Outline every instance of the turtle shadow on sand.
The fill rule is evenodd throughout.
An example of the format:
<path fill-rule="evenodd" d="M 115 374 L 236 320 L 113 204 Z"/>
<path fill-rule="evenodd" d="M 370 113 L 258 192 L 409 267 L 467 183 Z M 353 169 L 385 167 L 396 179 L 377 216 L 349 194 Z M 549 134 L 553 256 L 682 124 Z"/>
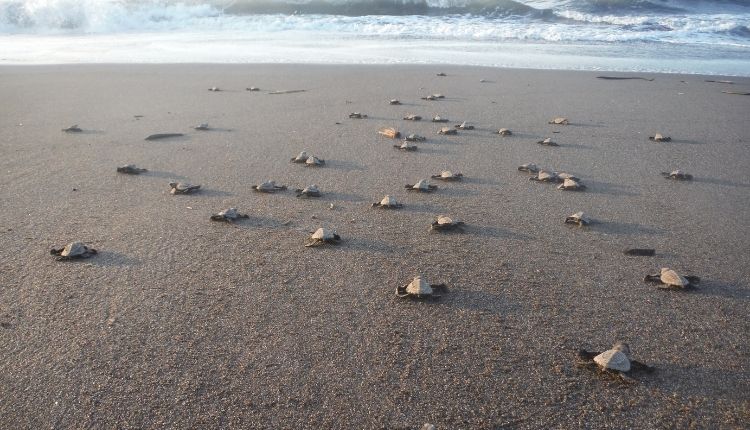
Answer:
<path fill-rule="evenodd" d="M 492 179 L 487 178 L 471 177 L 464 177 L 461 182 L 472 184 L 486 185 L 499 186 L 504 185 L 504 182 Z"/>
<path fill-rule="evenodd" d="M 661 363 L 652 363 L 657 367 L 658 371 L 649 377 L 660 385 L 664 383 L 668 384 L 670 392 L 674 392 L 679 398 L 711 398 L 717 400 L 721 399 L 731 401 L 747 401 L 747 375 L 745 371 L 702 366 L 679 365 L 675 362 L 663 362 Z"/>
<path fill-rule="evenodd" d="M 203 133 L 209 133 L 214 132 L 225 133 L 232 132 L 235 130 L 230 128 L 212 127 L 207 128 L 209 129 L 201 130 L 196 130 L 196 132 L 190 134 L 198 136 Z"/>
<path fill-rule="evenodd" d="M 448 155 L 452 153 L 447 150 L 433 147 L 428 147 L 429 143 L 425 144 L 421 144 L 417 145 L 418 149 L 419 150 L 412 152 L 416 155 L 423 154 L 429 154 Z"/>
<path fill-rule="evenodd" d="M 750 301 L 750 294 L 741 288 L 729 284 L 716 282 L 709 279 L 701 278 L 699 285 L 683 290 L 676 291 L 682 294 L 727 298 L 742 301 Z M 674 290 L 669 288 L 659 289 L 668 293 Z"/>
<path fill-rule="evenodd" d="M 710 178 L 704 177 L 694 177 L 691 182 L 698 183 L 703 183 L 716 185 L 736 187 L 746 188 L 750 188 L 750 184 L 746 183 L 739 183 L 721 179 Z"/>
<path fill-rule="evenodd" d="M 367 170 L 366 166 L 355 162 L 344 160 L 326 159 L 325 164 L 325 169 L 332 169 L 344 171 L 363 171 Z"/>
<path fill-rule="evenodd" d="M 482 313 L 490 313 L 496 315 L 504 315 L 510 313 L 514 308 L 499 296 L 491 292 L 472 290 L 465 290 L 458 286 L 452 286 L 455 284 L 448 284 L 448 292 L 443 295 L 439 303 L 452 308 L 458 308 L 470 311 Z"/>
<path fill-rule="evenodd" d="M 342 248 L 342 250 L 349 251 L 356 251 L 368 253 L 387 254 L 394 254 L 398 249 L 392 245 L 394 244 L 384 241 L 361 238 L 355 238 L 353 237 L 343 242 L 346 246 Z"/>
<path fill-rule="evenodd" d="M 85 129 L 75 134 L 82 135 L 102 135 L 107 133 L 103 130 L 89 130 Z"/>
<path fill-rule="evenodd" d="M 422 213 L 427 213 L 432 214 L 445 212 L 446 211 L 444 207 L 439 207 L 432 203 L 422 202 L 409 202 L 404 204 L 403 208 L 399 211 L 409 212 Z"/>
<path fill-rule="evenodd" d="M 202 187 L 199 191 L 194 194 L 194 195 L 198 196 L 202 195 L 204 196 L 223 197 L 230 197 L 234 195 L 234 194 L 224 191 L 215 189 L 205 188 Z"/>
<path fill-rule="evenodd" d="M 516 240 L 527 241 L 532 239 L 532 237 L 522 233 L 512 231 L 505 228 L 501 228 L 492 226 L 487 226 L 472 224 L 467 227 L 465 231 L 468 234 L 490 238 L 511 239 Z"/>
<path fill-rule="evenodd" d="M 603 233 L 615 235 L 623 235 L 627 236 L 634 235 L 662 235 L 666 232 L 664 230 L 656 227 L 652 227 L 637 223 L 632 223 L 601 220 L 597 220 L 596 222 L 585 228 L 595 231 L 599 231 Z"/>
<path fill-rule="evenodd" d="M 703 141 L 690 140 L 686 139 L 676 139 L 672 138 L 669 142 L 659 142 L 659 144 L 684 144 L 699 145 L 703 145 L 707 143 Z"/>
<path fill-rule="evenodd" d="M 172 172 L 155 170 L 149 170 L 140 174 L 143 176 L 151 176 L 161 178 L 172 179 L 178 181 L 183 181 L 187 179 L 186 176 L 176 174 Z"/>
<path fill-rule="evenodd" d="M 367 200 L 366 198 L 358 194 L 349 193 L 341 192 L 330 192 L 322 191 L 321 196 L 321 200 L 332 201 L 359 202 Z"/>
<path fill-rule="evenodd" d="M 478 191 L 461 188 L 456 188 L 454 184 L 460 184 L 460 181 L 455 183 L 451 183 L 451 185 L 443 185 L 438 188 L 435 193 L 446 196 L 461 197 L 465 197 L 476 196 L 480 193 Z"/>
<path fill-rule="evenodd" d="M 635 192 L 627 191 L 628 187 L 612 183 L 593 180 L 585 179 L 583 181 L 587 187 L 585 193 L 602 194 L 616 196 L 638 196 L 641 194 Z"/>
<path fill-rule="evenodd" d="M 563 148 L 579 149 L 590 150 L 595 149 L 591 146 L 577 143 L 558 143 L 558 147 Z"/>
<path fill-rule="evenodd" d="M 284 226 L 282 222 L 277 219 L 248 214 L 247 218 L 238 219 L 231 222 L 212 222 L 219 227 L 226 227 L 226 226 L 245 229 L 253 229 L 257 230 L 259 227 L 264 228 L 279 228 Z"/>
<path fill-rule="evenodd" d="M 123 253 L 105 250 L 98 250 L 96 257 L 83 260 L 77 260 L 80 261 L 90 263 L 97 266 L 109 267 L 128 266 L 135 266 L 143 264 L 141 260 Z"/>

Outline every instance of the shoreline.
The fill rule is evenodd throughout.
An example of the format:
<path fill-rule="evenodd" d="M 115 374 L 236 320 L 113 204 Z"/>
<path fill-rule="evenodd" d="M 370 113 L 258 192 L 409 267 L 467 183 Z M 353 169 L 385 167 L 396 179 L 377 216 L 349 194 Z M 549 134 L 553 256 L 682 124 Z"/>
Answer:
<path fill-rule="evenodd" d="M 691 75 L 632 73 L 657 79 L 609 81 L 594 78 L 611 72 L 557 71 L 456 66 L 282 65 L 114 65 L 0 66 L 0 152 L 0 220 L 0 381 L 0 428 L 87 427 L 419 428 L 425 422 L 444 428 L 740 427 L 748 415 L 750 274 L 743 251 L 750 226 L 742 216 L 750 202 L 748 97 L 720 93 L 750 88 L 750 78 L 733 78 L 735 85 L 708 83 Z M 634 358 L 657 368 L 627 387 L 575 365 L 576 349 L 605 350 L 618 340 L 629 342 Z M 589 188 L 576 194 L 531 181 L 516 166 L 528 162 L 577 175 Z M 439 302 L 404 302 L 393 291 L 419 273 L 449 289 Z M 703 278 L 695 291 L 661 291 L 642 278 L 666 266 Z M 94 258 L 72 263 L 55 262 L 48 249 L 77 239 L 100 251 Z M 291 191 L 264 196 L 249 187 L 269 178 L 292 189 L 316 183 L 324 194 L 320 199 L 297 199 Z M 433 194 L 413 195 L 403 186 L 446 169 L 463 172 L 464 181 L 438 184 Z M 401 153 L 376 130 L 389 126 L 428 137 L 415 153 Z M 328 248 L 306 249 L 302 242 L 320 225 L 336 230 L 343 243 Z M 467 223 L 464 234 L 429 234 L 430 222 L 442 213 Z M 476 127 L 453 136 L 437 136 L 431 116 L 449 117 L 448 127 L 466 120 Z M 210 215 L 231 205 L 251 217 L 231 225 L 209 221 Z M 303 149 L 326 160 L 325 168 L 306 168 L 288 161 Z M 563 218 L 582 209 L 597 222 L 582 230 L 565 225 Z M 170 196 L 170 179 L 203 185 L 196 195 Z M 405 206 L 391 213 L 369 207 L 388 193 Z M 668 182 L 658 173 L 679 168 L 695 176 L 692 182 Z M 115 167 L 131 162 L 150 171 L 138 176 L 117 175 Z M 656 248 L 655 257 L 625 257 L 621 251 L 631 247 Z M 183 132 L 173 140 L 143 141 L 151 133 Z M 657 131 L 673 138 L 657 145 L 647 138 Z M 570 118 L 568 127 L 547 124 L 556 115 Z M 546 136 L 560 142 L 555 149 L 534 143 Z M 59 131 L 74 123 L 85 131 L 75 135 Z M 492 131 L 508 126 L 515 134 L 504 139 Z M 406 112 L 424 116 L 421 122 L 402 121 Z M 191 128 L 205 121 L 215 130 L 204 133 Z M 424 101 L 423 95 L 444 93 L 444 101 Z M 306 92 L 270 95 L 271 91 L 300 89 Z M 349 112 L 365 112 L 367 119 L 349 119 Z"/>

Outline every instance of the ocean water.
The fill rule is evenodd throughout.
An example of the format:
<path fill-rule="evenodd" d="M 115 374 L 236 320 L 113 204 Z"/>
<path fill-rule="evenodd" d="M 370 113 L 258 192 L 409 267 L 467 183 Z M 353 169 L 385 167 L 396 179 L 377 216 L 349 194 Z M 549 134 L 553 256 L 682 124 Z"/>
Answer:
<path fill-rule="evenodd" d="M 378 0 L 27 0 L 0 0 L 0 64 L 131 63 L 219 62 L 224 63 L 437 64 L 451 64 L 530 68 L 693 73 L 750 76 L 750 0 Z"/>

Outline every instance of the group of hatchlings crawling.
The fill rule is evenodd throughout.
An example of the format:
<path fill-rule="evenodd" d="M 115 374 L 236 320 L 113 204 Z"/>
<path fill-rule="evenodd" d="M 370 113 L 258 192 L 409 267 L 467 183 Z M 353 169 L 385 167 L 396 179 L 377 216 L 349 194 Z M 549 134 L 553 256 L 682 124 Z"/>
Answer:
<path fill-rule="evenodd" d="M 626 382 L 634 381 L 631 375 L 638 372 L 651 373 L 655 368 L 631 359 L 630 347 L 625 343 L 619 341 L 610 349 L 603 352 L 592 352 L 581 349 L 576 353 L 579 364 Z M 532 162 L 517 167 L 519 171 L 531 174 L 530 181 L 558 184 L 558 189 L 565 191 L 584 191 L 586 187 L 581 180 L 568 173 L 542 169 Z M 396 288 L 396 295 L 401 298 L 421 300 L 437 300 L 449 289 L 443 284 L 430 284 L 423 275 L 418 275 L 410 283 Z M 670 268 L 661 268 L 660 273 L 646 275 L 643 281 L 654 283 L 665 289 L 689 289 L 701 281 L 698 277 L 681 274 Z M 97 254 L 97 250 L 79 241 L 49 251 L 60 260 L 71 260 L 88 258 Z M 333 231 L 320 227 L 304 241 L 304 246 L 313 247 L 339 244 L 342 238 Z M 440 214 L 429 226 L 429 230 L 435 232 L 463 232 L 464 223 Z M 238 212 L 236 208 L 228 208 L 210 216 L 210 220 L 230 223 L 250 216 Z M 289 161 L 308 167 L 325 167 L 325 160 L 303 151 Z M 412 143 L 428 140 L 423 136 L 411 134 L 402 138 L 401 143 L 393 147 L 402 151 L 417 151 L 418 147 Z M 202 186 L 181 182 L 169 182 L 170 192 L 175 195 L 198 192 Z M 420 179 L 416 183 L 404 185 L 407 190 L 419 193 L 431 193 L 439 188 L 425 179 Z M 371 204 L 372 208 L 395 210 L 404 207 L 392 195 L 386 195 L 379 201 Z M 270 180 L 251 187 L 255 191 L 261 193 L 273 193 L 288 190 L 285 186 Z M 323 195 L 316 184 L 294 190 L 298 198 L 316 198 Z M 567 217 L 564 223 L 583 227 L 593 222 L 582 212 L 578 212 Z M 460 130 L 473 130 L 473 126 L 464 121 L 454 127 L 441 127 L 437 133 L 443 135 L 455 135 Z M 464 176 L 460 173 L 446 170 L 430 177 L 442 181 L 461 181 Z M 691 180 L 692 176 L 678 169 L 668 173 L 663 171 L 661 175 L 670 180 Z M 148 170 L 129 164 L 117 168 L 118 173 L 136 175 Z M 393 127 L 379 129 L 378 134 L 391 139 L 400 139 L 402 134 Z M 655 249 L 627 249 L 624 254 L 648 256 L 654 255 Z M 146 140 L 164 139 L 183 135 L 179 133 L 161 133 L 148 136 Z M 648 138 L 655 142 L 666 142 L 672 139 L 658 133 Z M 548 124 L 569 125 L 568 118 L 556 117 Z M 494 133 L 504 137 L 514 135 L 508 128 L 501 128 Z M 550 137 L 536 143 L 546 146 L 559 146 Z M 423 117 L 408 113 L 403 119 L 407 121 L 420 121 Z M 436 101 L 445 97 L 440 94 L 432 94 L 421 99 Z M 348 114 L 351 119 L 366 119 L 367 115 L 357 112 Z M 83 132 L 75 125 L 62 130 L 67 133 Z M 446 118 L 435 116 L 431 122 L 440 123 L 449 122 Z M 205 123 L 193 128 L 204 131 L 212 129 Z M 388 104 L 401 105 L 400 101 L 393 99 Z M 209 91 L 220 91 L 216 87 Z"/>

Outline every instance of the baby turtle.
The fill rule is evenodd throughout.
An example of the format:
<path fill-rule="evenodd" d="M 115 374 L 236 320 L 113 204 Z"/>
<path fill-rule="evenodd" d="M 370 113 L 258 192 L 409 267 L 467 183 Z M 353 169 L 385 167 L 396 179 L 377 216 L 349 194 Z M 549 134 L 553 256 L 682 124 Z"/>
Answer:
<path fill-rule="evenodd" d="M 143 168 L 138 168 L 136 165 L 130 164 L 122 166 L 116 168 L 117 173 L 132 174 L 137 174 L 135 175 L 145 172 L 147 172 L 147 169 Z"/>
<path fill-rule="evenodd" d="M 562 183 L 556 188 L 560 190 L 571 191 L 582 191 L 586 189 L 586 186 L 574 179 L 565 178 Z"/>
<path fill-rule="evenodd" d="M 72 126 L 62 129 L 61 131 L 68 133 L 79 133 L 83 131 L 82 129 L 77 126 L 79 125 L 72 125 Z"/>
<path fill-rule="evenodd" d="M 209 87 L 208 91 L 213 92 L 217 92 L 222 91 L 221 89 L 215 86 L 210 88 Z"/>
<path fill-rule="evenodd" d="M 374 208 L 393 209 L 397 209 L 402 207 L 403 205 L 397 202 L 395 198 L 387 194 L 380 202 L 374 203 L 373 202 L 371 206 Z"/>
<path fill-rule="evenodd" d="M 320 197 L 321 193 L 317 185 L 313 184 L 302 189 L 296 189 L 295 192 L 297 197 Z"/>
<path fill-rule="evenodd" d="M 413 114 L 408 114 L 402 118 L 405 120 L 415 121 L 419 121 L 423 118 L 421 116 Z"/>
<path fill-rule="evenodd" d="M 341 239 L 339 235 L 331 231 L 324 228 L 318 228 L 305 242 L 304 247 L 315 247 L 327 244 L 338 244 Z"/>
<path fill-rule="evenodd" d="M 668 173 L 666 172 L 661 172 L 661 175 L 665 177 L 666 179 L 679 180 L 692 180 L 693 176 L 689 174 L 687 174 L 682 171 L 678 169 Z"/>
<path fill-rule="evenodd" d="M 472 125 L 468 125 L 466 121 L 465 121 L 460 124 L 455 125 L 454 127 L 461 130 L 473 130 L 474 128 L 474 126 Z"/>
<path fill-rule="evenodd" d="M 368 116 L 359 112 L 354 112 L 349 114 L 349 118 L 356 119 L 364 119 Z"/>
<path fill-rule="evenodd" d="M 305 151 L 301 151 L 298 155 L 290 160 L 291 162 L 296 163 L 305 163 L 309 157 L 309 154 Z"/>
<path fill-rule="evenodd" d="M 552 141 L 552 139 L 548 137 L 540 141 L 537 141 L 538 144 L 545 146 L 559 146 L 556 142 Z"/>
<path fill-rule="evenodd" d="M 444 98 L 442 97 L 437 97 L 439 96 L 432 94 L 434 95 L 430 95 L 423 97 L 421 97 L 422 100 L 433 101 L 437 100 L 440 98 Z"/>
<path fill-rule="evenodd" d="M 684 289 L 694 287 L 700 282 L 700 278 L 696 276 L 682 275 L 670 268 L 661 268 L 659 274 L 645 275 L 644 282 L 658 283 L 660 288 L 668 289 L 672 288 L 679 289 Z"/>
<path fill-rule="evenodd" d="M 496 133 L 502 136 L 508 136 L 512 135 L 512 131 L 506 128 L 500 128 Z"/>
<path fill-rule="evenodd" d="M 314 156 L 309 156 L 305 162 L 305 167 L 317 167 L 325 165 L 325 160 L 320 159 Z"/>
<path fill-rule="evenodd" d="M 456 129 L 454 128 L 447 127 L 443 127 L 436 133 L 443 135 L 456 135 L 458 134 Z"/>
<path fill-rule="evenodd" d="M 426 139 L 426 137 L 416 134 L 410 134 L 404 138 L 405 141 L 414 142 L 421 141 L 425 141 Z"/>
<path fill-rule="evenodd" d="M 556 172 L 552 172 L 548 171 L 542 169 L 538 171 L 537 175 L 528 179 L 532 181 L 543 182 L 547 182 L 558 183 L 563 181 L 560 179 Z"/>
<path fill-rule="evenodd" d="M 409 140 L 405 139 L 404 140 L 401 144 L 402 145 L 393 145 L 393 147 L 403 151 L 417 151 L 418 147 L 415 145 L 411 145 Z"/>
<path fill-rule="evenodd" d="M 229 208 L 216 213 L 209 218 L 213 221 L 218 221 L 231 222 L 235 221 L 239 219 L 245 219 L 249 218 L 249 215 L 243 214 L 238 213 L 236 208 Z"/>
<path fill-rule="evenodd" d="M 567 118 L 561 117 L 556 117 L 549 121 L 548 124 L 564 125 L 568 125 L 569 124 L 569 120 Z"/>
<path fill-rule="evenodd" d="M 430 230 L 439 231 L 463 231 L 463 227 L 465 223 L 461 221 L 454 221 L 451 217 L 441 215 L 437 217 L 437 219 L 431 223 Z"/>
<path fill-rule="evenodd" d="M 439 175 L 432 175 L 431 178 L 446 181 L 457 181 L 462 179 L 463 178 L 463 174 L 459 172 L 454 173 L 454 172 L 448 170 L 444 170 L 446 171 L 442 171 Z"/>
<path fill-rule="evenodd" d="M 260 88 L 258 87 L 248 87 L 247 86 L 246 91 L 260 91 Z"/>
<path fill-rule="evenodd" d="M 288 188 L 285 186 L 277 186 L 274 181 L 270 180 L 262 183 L 258 185 L 253 185 L 251 188 L 257 192 L 268 193 L 273 193 L 279 191 L 285 190 Z"/>
<path fill-rule="evenodd" d="M 389 102 L 390 105 L 401 105 L 401 102 L 399 100 L 395 99 L 391 99 Z"/>
<path fill-rule="evenodd" d="M 518 171 L 528 172 L 531 173 L 535 173 L 539 172 L 539 169 L 536 164 L 532 163 L 526 163 L 524 164 L 523 164 L 518 167 Z"/>
<path fill-rule="evenodd" d="M 438 115 L 437 115 L 432 118 L 431 122 L 438 123 L 445 123 L 449 121 L 447 118 L 443 118 Z"/>
<path fill-rule="evenodd" d="M 202 123 L 194 127 L 195 130 L 204 131 L 210 130 L 209 124 L 207 123 Z"/>
<path fill-rule="evenodd" d="M 565 224 L 575 224 L 581 227 L 590 224 L 590 219 L 581 211 L 569 216 L 565 220 Z"/>
<path fill-rule="evenodd" d="M 169 185 L 171 187 L 170 194 L 189 194 L 200 189 L 202 185 L 194 185 L 189 183 L 175 182 L 170 182 Z"/>
<path fill-rule="evenodd" d="M 377 132 L 380 134 L 386 137 L 393 139 L 400 137 L 401 135 L 399 131 L 392 127 L 384 127 L 386 128 L 382 128 Z"/>
<path fill-rule="evenodd" d="M 54 248 L 50 250 L 50 254 L 56 256 L 59 261 L 89 258 L 97 253 L 97 250 L 90 247 L 79 241 L 74 242 L 70 243 L 61 248 Z"/>
<path fill-rule="evenodd" d="M 665 136 L 659 133 L 657 133 L 653 136 L 649 136 L 649 140 L 656 142 L 667 142 L 671 141 L 671 137 Z"/>
<path fill-rule="evenodd" d="M 447 292 L 447 286 L 444 284 L 430 284 L 422 275 L 418 275 L 408 284 L 396 288 L 396 295 L 401 298 L 424 299 L 431 298 L 435 299 L 441 297 L 435 292 Z"/>
<path fill-rule="evenodd" d="M 439 77 L 443 77 L 447 76 L 444 72 L 440 72 L 435 75 Z"/>
<path fill-rule="evenodd" d="M 578 360 L 583 364 L 593 368 L 597 368 L 603 372 L 617 377 L 626 382 L 630 382 L 634 381 L 630 377 L 630 373 L 643 371 L 649 373 L 653 372 L 655 368 L 631 359 L 629 345 L 623 342 L 618 342 L 611 347 L 613 348 L 603 352 L 591 352 L 581 349 L 577 352 Z"/>
<path fill-rule="evenodd" d="M 405 185 L 405 187 L 408 191 L 427 192 L 431 192 L 438 188 L 436 185 L 432 185 L 425 179 L 421 179 L 416 183 L 412 185 Z"/>

